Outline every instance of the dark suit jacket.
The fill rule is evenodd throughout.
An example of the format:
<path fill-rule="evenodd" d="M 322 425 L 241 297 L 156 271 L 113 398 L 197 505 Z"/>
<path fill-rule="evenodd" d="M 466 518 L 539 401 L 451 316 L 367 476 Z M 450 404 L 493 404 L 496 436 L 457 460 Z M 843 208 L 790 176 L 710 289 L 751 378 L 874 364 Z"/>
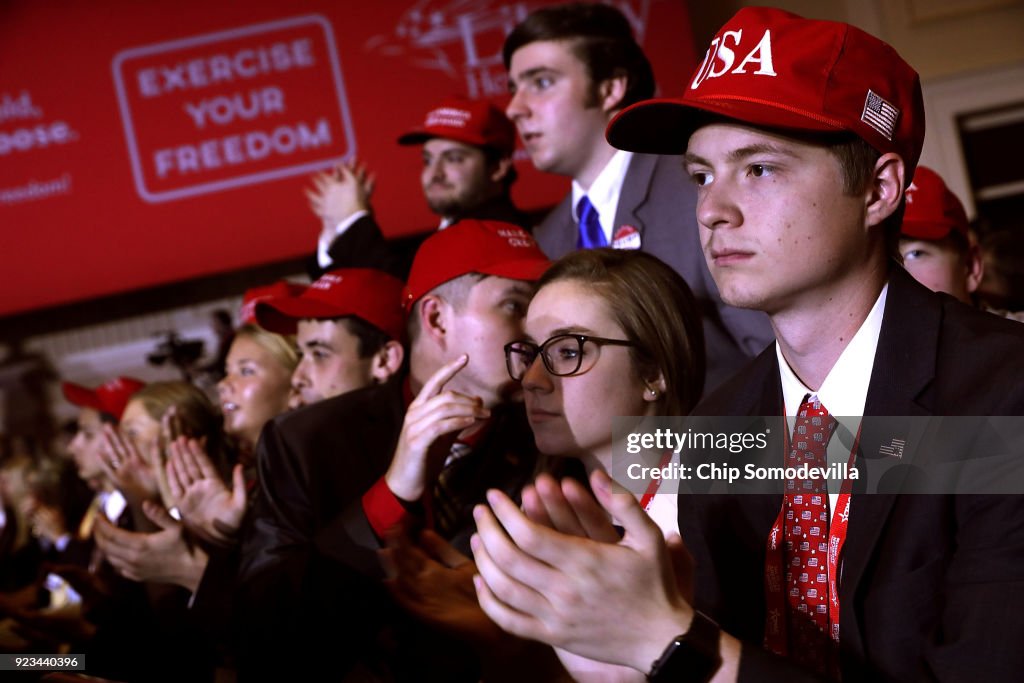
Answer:
<path fill-rule="evenodd" d="M 843 680 L 1007 680 L 1018 678 L 1024 663 L 1024 496 L 862 495 L 853 495 L 840 584 L 840 647 Z M 864 416 L 1024 415 L 1024 327 L 923 289 L 901 267 L 893 267 Z M 800 680 L 806 676 L 762 649 L 765 622 L 764 566 L 766 539 L 782 503 L 781 496 L 681 496 L 679 514 L 681 533 L 697 564 L 696 604 L 745 642 L 740 680 Z M 781 415 L 782 395 L 775 349 L 770 348 L 696 408 L 697 415 Z M 862 435 L 860 454 L 877 453 L 884 435 Z"/>
<path fill-rule="evenodd" d="M 332 242 L 328 250 L 332 263 L 325 269 L 321 269 L 314 259 L 314 268 L 310 275 L 315 279 L 328 270 L 349 267 L 369 267 L 387 271 L 402 280 L 406 280 L 417 250 L 424 240 L 432 234 L 434 230 L 393 238 L 386 238 L 371 213 L 359 219 Z M 476 207 L 459 218 L 470 218 L 503 221 L 517 225 L 529 230 L 531 221 L 527 215 L 514 206 L 508 196 L 502 196 Z"/>
<path fill-rule="evenodd" d="M 290 655 L 286 661 L 274 661 L 273 655 L 316 650 L 318 644 L 330 649 L 334 671 L 340 673 L 355 665 L 374 667 L 386 664 L 398 679 L 415 679 L 422 675 L 408 641 L 423 640 L 423 633 L 411 627 L 380 583 L 381 573 L 377 555 L 380 544 L 364 515 L 361 497 L 387 470 L 403 424 L 405 405 L 400 383 L 395 381 L 338 396 L 276 418 L 265 427 L 257 449 L 260 489 L 243 542 L 239 601 L 246 641 L 240 669 L 256 678 L 273 669 L 292 670 L 296 663 Z M 486 488 L 499 487 L 515 495 L 533 471 L 535 450 L 521 405 L 509 410 L 494 410 L 495 421 L 472 454 L 464 477 L 460 472 L 462 523 L 451 540 L 466 553 L 473 529 L 472 506 L 483 501 Z M 400 652 L 381 644 L 383 632 L 400 643 Z M 425 656 L 438 656 L 426 648 Z"/>
<path fill-rule="evenodd" d="M 303 657 L 303 653 L 331 653 L 330 669 L 340 676 L 365 659 L 373 660 L 374 641 L 384 617 L 377 605 L 387 602 L 383 588 L 349 565 L 331 560 L 318 546 L 332 519 L 385 472 L 400 431 L 405 409 L 398 381 L 345 394 L 279 416 L 265 425 L 256 450 L 259 485 L 254 503 L 243 527 L 242 550 L 235 604 L 240 677 L 256 681 L 269 675 L 313 675 L 324 668 L 323 660 Z M 377 563 L 373 552 L 366 551 L 353 556 L 351 564 Z"/>
<path fill-rule="evenodd" d="M 623 183 L 614 221 L 615 230 L 624 225 L 633 226 L 641 235 L 641 249 L 660 258 L 685 279 L 701 308 L 707 353 L 706 395 L 775 339 L 766 315 L 761 312 L 736 308 L 723 303 L 706 264 L 701 247 L 695 214 L 696 197 L 692 182 L 687 178 L 679 156 L 634 154 Z M 553 259 L 576 250 L 578 227 L 572 217 L 572 192 L 535 228 L 534 235 L 545 253 Z"/>

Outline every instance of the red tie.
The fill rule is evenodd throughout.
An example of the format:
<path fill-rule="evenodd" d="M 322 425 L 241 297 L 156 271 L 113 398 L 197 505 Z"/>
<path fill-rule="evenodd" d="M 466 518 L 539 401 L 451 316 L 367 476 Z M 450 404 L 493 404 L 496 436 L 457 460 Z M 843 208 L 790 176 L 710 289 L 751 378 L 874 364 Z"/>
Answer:
<path fill-rule="evenodd" d="M 825 479 L 788 480 L 786 484 L 784 535 L 784 556 L 788 606 L 788 629 L 789 651 L 795 660 L 822 673 L 827 672 L 833 664 L 829 659 L 833 644 L 829 634 L 828 577 L 829 501 Z M 807 395 L 798 410 L 790 450 L 786 456 L 786 466 L 795 468 L 803 464 L 824 469 L 827 465 L 826 448 L 836 423 L 817 398 Z"/>

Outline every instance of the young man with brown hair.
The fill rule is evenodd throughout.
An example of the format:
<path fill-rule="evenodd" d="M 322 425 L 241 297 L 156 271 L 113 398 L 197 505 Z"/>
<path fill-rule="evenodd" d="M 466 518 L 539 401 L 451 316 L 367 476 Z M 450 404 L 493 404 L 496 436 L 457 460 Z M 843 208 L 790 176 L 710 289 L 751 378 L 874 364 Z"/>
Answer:
<path fill-rule="evenodd" d="M 612 6 L 594 3 L 577 3 L 540 8 L 529 15 L 508 35 L 503 50 L 512 98 L 506 110 L 535 166 L 540 170 L 572 178 L 572 191 L 533 231 L 547 255 L 555 259 L 577 248 L 604 247 L 645 250 L 663 260 L 684 278 L 700 304 L 707 347 L 707 391 L 714 388 L 772 341 L 771 330 L 763 313 L 735 308 L 723 302 L 704 262 L 693 216 L 694 193 L 687 183 L 680 158 L 617 150 L 605 140 L 604 131 L 612 117 L 627 107 L 654 94 L 653 71 L 625 16 Z"/>

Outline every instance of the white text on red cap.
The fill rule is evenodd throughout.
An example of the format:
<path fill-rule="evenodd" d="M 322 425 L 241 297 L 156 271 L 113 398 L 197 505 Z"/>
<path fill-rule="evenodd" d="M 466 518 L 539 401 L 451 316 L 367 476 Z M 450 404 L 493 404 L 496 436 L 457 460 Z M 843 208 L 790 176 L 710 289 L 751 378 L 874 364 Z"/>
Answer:
<path fill-rule="evenodd" d="M 715 36 L 707 52 L 703 63 L 697 72 L 690 88 L 696 90 L 705 79 L 720 77 L 728 73 L 737 74 L 746 74 L 747 63 L 756 63 L 760 68 L 751 75 L 778 76 L 774 69 L 770 30 L 765 30 L 759 41 L 746 55 L 736 68 L 732 68 L 742 41 L 743 30 L 725 31 L 721 37 Z M 730 38 L 734 41 L 731 48 L 727 44 Z M 716 69 L 716 60 L 721 63 L 721 68 Z"/>
<path fill-rule="evenodd" d="M 322 276 L 311 285 L 311 288 L 321 289 L 325 290 L 329 289 L 343 281 L 343 277 L 331 274 L 326 274 Z"/>
<path fill-rule="evenodd" d="M 534 246 L 534 239 L 522 230 L 514 230 L 501 228 L 497 232 L 498 235 L 506 238 L 510 246 L 515 247 L 530 248 Z"/>
<path fill-rule="evenodd" d="M 427 127 L 441 126 L 455 128 L 463 128 L 472 117 L 472 115 L 469 111 L 447 107 L 443 107 L 433 110 L 428 113 L 425 125 Z"/>

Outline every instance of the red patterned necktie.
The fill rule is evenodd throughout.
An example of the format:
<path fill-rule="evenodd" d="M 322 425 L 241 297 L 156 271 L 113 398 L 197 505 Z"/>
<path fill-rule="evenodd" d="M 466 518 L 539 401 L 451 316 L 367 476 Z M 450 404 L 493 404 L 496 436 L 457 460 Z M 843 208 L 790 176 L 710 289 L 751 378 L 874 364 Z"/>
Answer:
<path fill-rule="evenodd" d="M 829 503 L 827 485 L 823 478 L 787 480 L 785 497 L 784 554 L 788 607 L 788 636 L 790 656 L 798 662 L 821 673 L 826 673 L 833 667 L 831 638 L 829 634 L 828 581 Z M 786 457 L 786 466 L 796 468 L 804 464 L 824 470 L 827 466 L 826 448 L 836 423 L 817 398 L 807 394 L 798 411 L 790 449 Z"/>

